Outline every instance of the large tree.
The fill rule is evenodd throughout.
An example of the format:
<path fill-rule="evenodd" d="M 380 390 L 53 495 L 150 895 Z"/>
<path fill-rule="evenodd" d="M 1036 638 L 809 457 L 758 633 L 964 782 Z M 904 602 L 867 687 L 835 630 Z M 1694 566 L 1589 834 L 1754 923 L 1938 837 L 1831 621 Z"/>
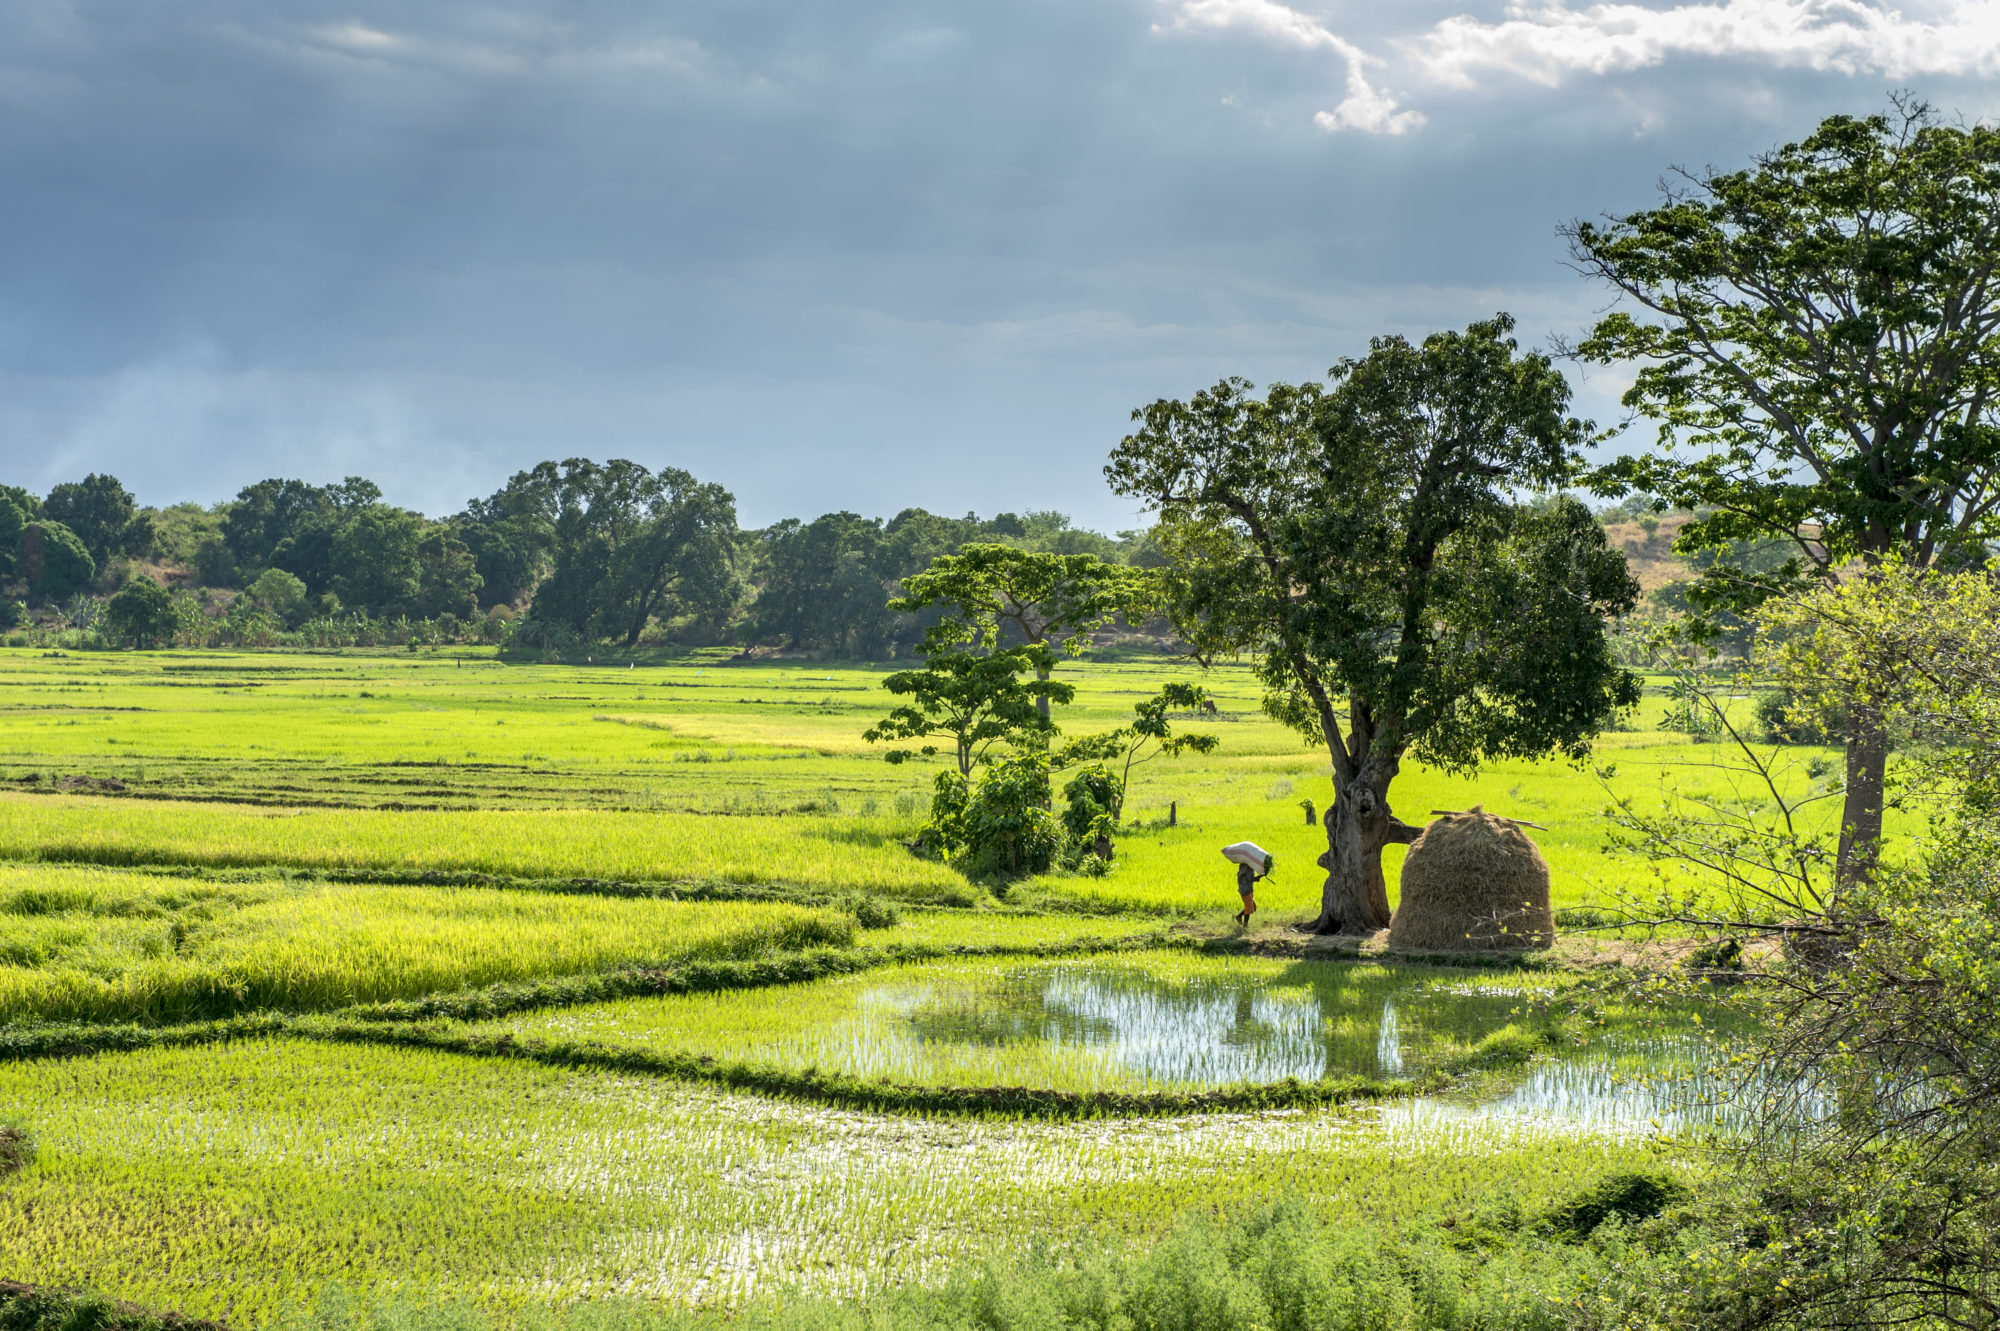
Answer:
<path fill-rule="evenodd" d="M 1577 349 L 1588 359 L 1638 366 L 1625 404 L 1659 423 L 1657 452 L 1622 459 L 1599 476 L 1600 489 L 1648 493 L 1701 515 L 1682 530 L 1676 546 L 1689 554 L 1748 538 L 1783 539 L 1795 555 L 1784 567 L 1757 575 L 1722 563 L 1705 580 L 1707 604 L 1740 609 L 1802 580 L 1829 583 L 1876 568 L 1892 555 L 1915 567 L 1980 560 L 2000 527 L 2000 316 L 2000 130 L 1940 124 L 1924 105 L 1899 100 L 1892 115 L 1828 118 L 1809 137 L 1760 157 L 1747 170 L 1680 174 L 1658 207 L 1600 223 L 1579 222 L 1567 229 L 1575 263 L 1623 297 Z M 1881 719 L 1863 706 L 1848 717 L 1840 880 L 1866 877 L 1880 841 L 1889 736 Z"/>
<path fill-rule="evenodd" d="M 1334 366 L 1331 387 L 1275 385 L 1258 401 L 1242 379 L 1227 380 L 1185 402 L 1162 400 L 1133 413 L 1141 428 L 1120 443 L 1105 471 L 1114 489 L 1156 507 L 1175 566 L 1169 577 L 1170 611 L 1197 654 L 1253 653 L 1267 688 L 1266 709 L 1329 752 L 1336 798 L 1324 821 L 1329 844 L 1318 931 L 1367 932 L 1388 925 L 1390 914 L 1381 866 L 1383 847 L 1413 840 L 1418 829 L 1393 816 L 1388 793 L 1405 755 L 1460 772 L 1491 756 L 1583 755 L 1603 722 L 1639 697 L 1636 680 L 1614 663 L 1603 622 L 1633 606 L 1638 589 L 1589 512 L 1569 498 L 1522 501 L 1523 489 L 1559 487 L 1573 476 L 1589 427 L 1567 415 L 1570 387 L 1543 355 L 1518 353 L 1504 315 L 1412 345 L 1400 337 L 1376 338 L 1367 357 Z"/>
<path fill-rule="evenodd" d="M 926 570 L 904 580 L 904 595 L 888 608 L 910 614 L 941 606 L 943 614 L 929 632 L 928 641 L 941 647 L 967 643 L 990 650 L 1005 640 L 1041 647 L 1056 642 L 1070 655 L 1080 654 L 1091 632 L 1120 615 L 1141 619 L 1152 603 L 1157 580 L 1147 571 L 1109 563 L 1090 553 L 1061 554 L 1032 551 L 997 543 L 976 543 L 934 559 Z M 1038 656 L 1037 679 L 1046 683 L 1054 662 L 1053 651 Z M 1038 700 L 1043 720 L 1049 719 L 1049 698 L 1045 692 Z"/>
<path fill-rule="evenodd" d="M 87 588 L 96 571 L 95 565 L 82 541 L 63 524 L 52 521 L 35 521 L 25 525 L 19 538 L 16 566 L 32 597 L 42 601 L 56 602 Z"/>
<path fill-rule="evenodd" d="M 55 485 L 41 507 L 46 518 L 63 524 L 82 541 L 95 566 L 102 569 L 115 555 L 140 553 L 152 542 L 152 521 L 138 512 L 134 498 L 113 475 L 93 473 L 81 481 Z"/>
<path fill-rule="evenodd" d="M 841 656 L 869 657 L 884 653 L 892 637 L 895 617 L 888 607 L 900 560 L 880 521 L 846 511 L 825 514 L 809 523 L 790 518 L 756 534 L 754 551 L 762 583 L 752 609 L 754 635 L 799 649 L 828 651 Z"/>
<path fill-rule="evenodd" d="M 667 467 L 656 473 L 625 459 L 599 464 L 587 459 L 568 459 L 561 463 L 544 462 L 514 482 L 538 491 L 554 532 L 553 569 L 534 594 L 533 616 L 561 624 L 589 638 L 620 638 L 627 646 L 636 644 L 649 622 L 691 617 L 718 620 L 727 616 L 741 594 L 734 561 L 737 533 L 733 497 L 720 486 L 699 482 L 686 471 Z"/>

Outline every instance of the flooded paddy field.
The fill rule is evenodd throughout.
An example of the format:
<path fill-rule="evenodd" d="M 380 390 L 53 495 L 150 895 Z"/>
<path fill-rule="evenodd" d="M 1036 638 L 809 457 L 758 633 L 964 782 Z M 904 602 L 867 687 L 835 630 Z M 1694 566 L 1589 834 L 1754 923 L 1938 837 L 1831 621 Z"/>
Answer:
<path fill-rule="evenodd" d="M 1281 1204 L 1367 1244 L 1421 1240 L 1471 1273 L 1491 1256 L 1441 1226 L 1475 1222 L 1526 1265 L 1507 1277 L 1537 1300 L 1572 1279 L 1567 1254 L 1534 1241 L 1536 1219 L 1611 1177 L 1699 1177 L 1689 1136 L 1727 1126 L 1727 1013 L 1649 1001 L 1618 969 L 1586 973 L 1549 957 L 1499 968 L 1303 956 L 1294 926 L 1315 908 L 1324 832 L 1303 822 L 1300 799 L 1326 800 L 1324 766 L 1255 709 L 1256 680 L 1234 666 L 1214 672 L 1216 753 L 1144 770 L 1109 873 L 1044 876 L 995 889 L 909 851 L 930 773 L 885 765 L 856 736 L 880 701 L 879 670 L 687 662 L 615 671 L 394 657 L 147 654 L 56 660 L 0 651 L 0 1120 L 33 1134 L 34 1162 L 0 1182 L 0 1278 L 76 1287 L 249 1329 L 274 1324 L 325 1291 L 473 1307 L 504 1322 L 588 1300 L 706 1308 L 942 1285 L 996 1254 L 1145 1254 L 1193 1226 L 1243 1224 Z M 1640 870 L 1603 846 L 1590 777 L 1548 765 L 1501 764 L 1474 781 L 1411 770 L 1407 807 L 1491 805 L 1545 822 L 1559 908 L 1596 911 Z M 810 1093 L 817 1077 L 942 1092 L 1021 1088 L 1071 1097 L 1065 1111 L 854 1110 Z M 1093 1116 L 1079 1096 L 1187 1096 L 1285 1086 L 1354 1088 L 1347 1102 L 1306 1109 Z M 1160 682 L 1160 664 L 1082 665 L 1074 726 L 1109 725 Z M 1252 929 L 1227 924 L 1235 896 L 1215 846 L 1248 835 L 1280 857 Z M 1611 737 L 1633 781 L 1684 746 L 1647 729 Z M 701 1061 L 773 1073 L 769 1087 L 730 1090 L 674 1070 Z"/>

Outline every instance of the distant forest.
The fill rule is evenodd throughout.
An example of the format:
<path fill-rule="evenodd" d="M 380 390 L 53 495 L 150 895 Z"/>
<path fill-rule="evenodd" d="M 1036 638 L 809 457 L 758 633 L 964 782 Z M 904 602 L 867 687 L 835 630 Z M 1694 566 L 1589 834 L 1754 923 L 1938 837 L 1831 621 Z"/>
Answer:
<path fill-rule="evenodd" d="M 843 511 L 746 530 L 738 525 L 733 495 L 678 469 L 571 459 L 539 464 L 451 516 L 435 518 L 387 503 L 377 485 L 356 476 L 330 486 L 273 477 L 244 487 L 227 503 L 143 507 L 114 475 L 92 474 L 39 495 L 0 484 L 0 630 L 81 645 L 373 645 L 479 641 L 561 653 L 601 646 L 737 644 L 868 660 L 906 656 L 928 628 L 927 618 L 889 609 L 903 579 L 972 542 L 991 542 L 1148 567 L 1167 562 L 1149 533 L 1083 531 L 1057 512 L 947 517 L 908 507 L 887 520 Z"/>

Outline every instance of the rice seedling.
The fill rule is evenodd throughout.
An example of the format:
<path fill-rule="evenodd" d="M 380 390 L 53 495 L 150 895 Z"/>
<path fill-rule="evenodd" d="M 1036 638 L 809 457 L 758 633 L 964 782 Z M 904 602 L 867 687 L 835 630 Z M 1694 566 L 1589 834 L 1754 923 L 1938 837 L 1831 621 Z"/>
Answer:
<path fill-rule="evenodd" d="M 355 885 L 280 880 L 220 885 L 138 874 L 0 865 L 0 1020 L 173 1021 L 258 1009 L 315 1010 L 523 979 L 588 973 L 622 965 L 654 965 L 852 942 L 854 923 L 846 914 L 782 904 L 623 900 L 486 889 Z"/>
<path fill-rule="evenodd" d="M 291 810 L 213 804 L 133 803 L 101 798 L 58 799 L 0 794 L 0 857 L 108 865 L 184 865 L 223 869 L 272 865 L 314 870 L 456 871 L 522 877 L 783 884 L 830 890 L 861 890 L 914 898 L 971 899 L 963 879 L 943 865 L 914 857 L 895 842 L 891 829 L 879 823 L 748 816 L 725 819 L 580 810 L 405 812 L 309 809 Z"/>
<path fill-rule="evenodd" d="M 28 1119 L 42 1142 L 37 1163 L 8 1183 L 0 1213 L 0 1268 L 243 1325 L 259 1325 L 337 1281 L 352 1288 L 461 1299 L 503 1311 L 605 1296 L 731 1306 L 760 1294 L 858 1294 L 902 1281 L 936 1281 L 965 1257 L 1039 1241 L 1120 1246 L 1153 1241 L 1195 1214 L 1227 1219 L 1282 1197 L 1351 1224 L 1399 1225 L 1409 1217 L 1484 1206 L 1551 1207 L 1610 1173 L 1658 1165 L 1646 1143 L 1588 1137 L 1537 1124 L 1444 1124 L 1417 1134 L 1384 1129 L 1370 1111 L 1286 1113 L 1072 1124 L 881 1117 L 536 1065 L 387 1048 L 260 1040 L 222 1047 L 0 1065 L 0 1119 Z"/>

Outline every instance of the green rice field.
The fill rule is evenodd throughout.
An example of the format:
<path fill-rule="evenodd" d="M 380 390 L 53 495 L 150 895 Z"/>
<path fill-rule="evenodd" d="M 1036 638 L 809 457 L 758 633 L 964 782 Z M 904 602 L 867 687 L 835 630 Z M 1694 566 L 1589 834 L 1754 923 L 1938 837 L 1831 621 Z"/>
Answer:
<path fill-rule="evenodd" d="M 1229 1223 L 1281 1201 L 1400 1234 L 1476 1213 L 1531 1215 L 1622 1171 L 1702 1174 L 1682 1132 L 1712 1121 L 1696 1090 L 1717 1038 L 1693 1011 L 1661 1008 L 1584 938 L 1517 966 L 1443 966 L 1335 951 L 1291 929 L 1317 909 L 1324 838 L 1299 805 L 1331 798 L 1325 759 L 1262 714 L 1248 669 L 1210 671 L 1216 752 L 1137 767 L 1114 865 L 1099 877 L 1055 872 L 997 889 L 905 848 L 924 818 L 934 764 L 887 764 L 859 736 L 886 709 L 881 667 L 689 657 L 573 666 L 504 663 L 489 652 L 56 654 L 0 649 L 0 1122 L 33 1134 L 35 1160 L 0 1183 L 0 1279 L 72 1287 L 245 1328 L 276 1325 L 327 1290 L 467 1306 L 501 1324 L 586 1300 L 654 1310 L 877 1294 L 947 1280 L 967 1263 L 1033 1246 L 1135 1253 L 1195 1221 Z M 1557 762 L 1497 764 L 1467 778 L 1407 765 L 1390 798 L 1409 821 L 1475 804 L 1538 824 L 1559 911 L 1609 910 L 1656 883 L 1650 866 L 1609 848 L 1605 803 L 1728 782 L 1713 749 L 1657 729 L 1664 701 L 1650 693 L 1639 715 L 1600 745 L 1611 776 Z M 1071 735 L 1112 728 L 1184 663 L 1127 657 L 1064 664 L 1079 700 L 1057 718 Z M 1277 855 L 1254 926 L 1241 931 L 1223 844 L 1248 838 Z M 1510 1252 L 1522 1299 L 1556 1298 L 1570 1269 L 1521 1231 Z"/>

